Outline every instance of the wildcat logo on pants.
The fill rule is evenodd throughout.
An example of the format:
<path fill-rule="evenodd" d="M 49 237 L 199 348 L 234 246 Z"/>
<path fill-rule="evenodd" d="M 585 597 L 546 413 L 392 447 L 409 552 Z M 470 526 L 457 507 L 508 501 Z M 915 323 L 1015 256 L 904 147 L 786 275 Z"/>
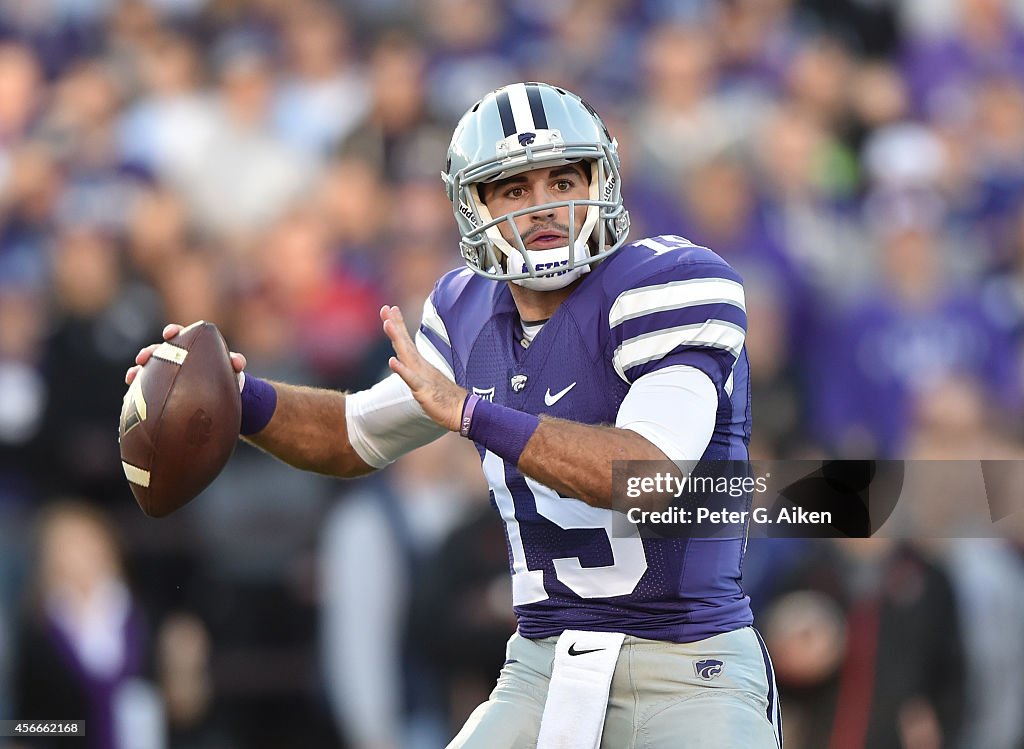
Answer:
<path fill-rule="evenodd" d="M 713 659 L 703 659 L 694 663 L 694 669 L 697 676 L 703 680 L 708 681 L 713 680 L 721 674 L 724 664 L 722 661 Z"/>

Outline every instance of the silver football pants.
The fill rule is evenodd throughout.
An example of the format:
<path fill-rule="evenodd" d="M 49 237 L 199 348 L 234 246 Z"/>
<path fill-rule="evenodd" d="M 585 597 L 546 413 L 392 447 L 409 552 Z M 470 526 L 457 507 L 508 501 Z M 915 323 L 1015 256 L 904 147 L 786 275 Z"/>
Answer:
<path fill-rule="evenodd" d="M 781 713 L 770 660 L 756 631 L 748 627 L 695 642 L 682 644 L 625 636 L 612 680 L 600 749 L 779 749 L 782 745 Z M 532 641 L 516 634 L 508 641 L 507 660 L 489 700 L 476 709 L 448 749 L 535 749 L 554 659 L 556 637 Z"/>

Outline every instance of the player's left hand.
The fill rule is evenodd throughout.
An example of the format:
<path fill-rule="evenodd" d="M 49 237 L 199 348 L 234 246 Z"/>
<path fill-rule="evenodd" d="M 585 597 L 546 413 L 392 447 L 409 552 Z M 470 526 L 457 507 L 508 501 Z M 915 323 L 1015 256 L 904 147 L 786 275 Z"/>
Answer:
<path fill-rule="evenodd" d="M 463 405 L 468 392 L 450 380 L 440 371 L 421 356 L 407 330 L 401 310 L 396 306 L 385 305 L 380 311 L 384 331 L 389 338 L 397 356 L 389 358 L 389 367 L 403 379 L 424 411 L 439 425 L 456 432 L 460 429 Z"/>

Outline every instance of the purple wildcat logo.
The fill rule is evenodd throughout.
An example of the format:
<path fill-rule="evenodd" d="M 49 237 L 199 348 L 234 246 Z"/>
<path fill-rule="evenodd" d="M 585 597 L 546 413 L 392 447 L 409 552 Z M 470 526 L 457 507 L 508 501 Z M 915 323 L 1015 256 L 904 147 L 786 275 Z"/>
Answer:
<path fill-rule="evenodd" d="M 713 659 L 703 659 L 694 663 L 694 669 L 697 676 L 705 681 L 709 681 L 719 676 L 722 671 L 724 664 L 722 661 Z"/>
<path fill-rule="evenodd" d="M 536 134 L 532 132 L 526 132 L 518 134 L 518 140 L 521 146 L 526 146 L 531 145 L 535 142 Z"/>

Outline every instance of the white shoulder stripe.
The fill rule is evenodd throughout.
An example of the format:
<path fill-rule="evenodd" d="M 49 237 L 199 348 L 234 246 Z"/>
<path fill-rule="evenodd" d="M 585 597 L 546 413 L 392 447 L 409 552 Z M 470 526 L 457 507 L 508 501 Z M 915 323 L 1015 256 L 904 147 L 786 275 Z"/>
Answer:
<path fill-rule="evenodd" d="M 618 296 L 609 312 L 609 326 L 614 327 L 628 320 L 656 312 L 707 304 L 725 303 L 735 306 L 745 311 L 744 291 L 742 285 L 732 280 L 720 278 L 701 278 L 677 281 L 627 290 Z"/>
<path fill-rule="evenodd" d="M 443 321 L 432 302 L 431 298 L 428 296 L 424 303 L 422 315 L 422 323 L 441 338 L 450 346 L 450 339 Z"/>
<path fill-rule="evenodd" d="M 438 369 L 449 379 L 453 382 L 455 381 L 455 376 L 451 366 L 430 340 L 421 332 L 417 332 L 415 338 L 416 347 L 421 355 L 432 365 Z"/>
<path fill-rule="evenodd" d="M 506 87 L 509 97 L 517 132 L 531 131 L 536 129 L 531 110 L 525 84 L 518 83 Z"/>
<path fill-rule="evenodd" d="M 744 343 L 745 333 L 741 328 L 732 323 L 721 320 L 708 320 L 702 323 L 693 324 L 647 333 L 624 341 L 613 354 L 613 365 L 620 377 L 628 382 L 624 371 L 640 364 L 660 358 L 679 346 L 704 346 L 727 350 L 734 358 L 738 357 Z"/>

